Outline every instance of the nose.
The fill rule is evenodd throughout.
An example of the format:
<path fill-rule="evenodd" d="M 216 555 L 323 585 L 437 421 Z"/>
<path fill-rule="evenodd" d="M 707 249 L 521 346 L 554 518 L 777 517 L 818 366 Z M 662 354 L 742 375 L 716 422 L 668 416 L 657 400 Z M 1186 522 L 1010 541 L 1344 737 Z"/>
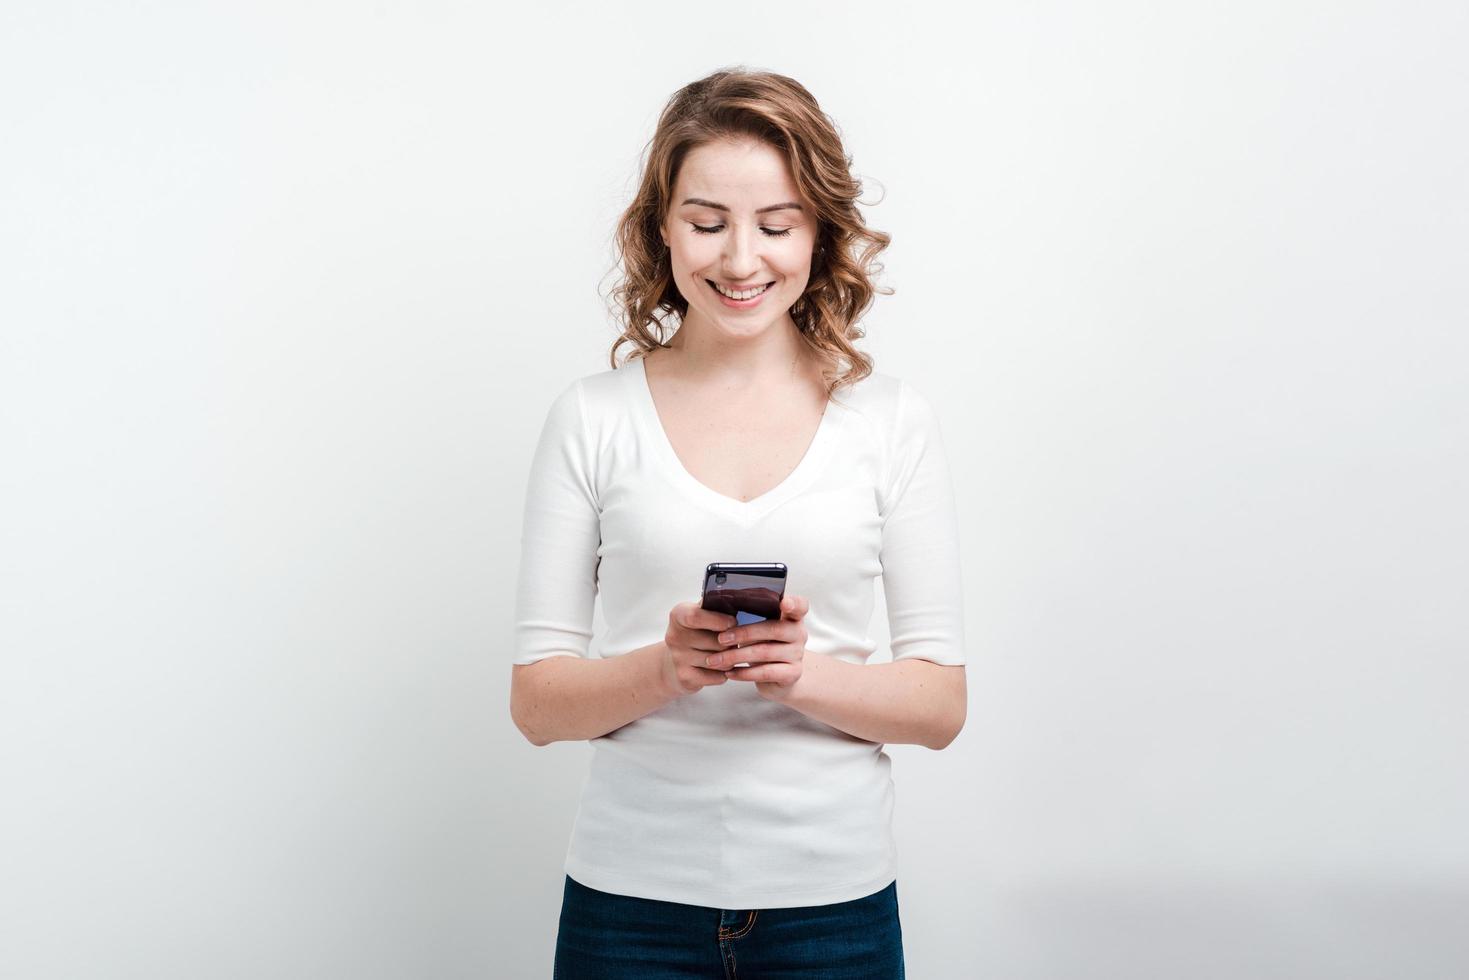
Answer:
<path fill-rule="evenodd" d="M 743 229 L 733 230 L 725 238 L 725 245 L 723 257 L 723 274 L 731 280 L 741 282 L 755 274 L 760 268 L 758 228 L 748 227 Z"/>

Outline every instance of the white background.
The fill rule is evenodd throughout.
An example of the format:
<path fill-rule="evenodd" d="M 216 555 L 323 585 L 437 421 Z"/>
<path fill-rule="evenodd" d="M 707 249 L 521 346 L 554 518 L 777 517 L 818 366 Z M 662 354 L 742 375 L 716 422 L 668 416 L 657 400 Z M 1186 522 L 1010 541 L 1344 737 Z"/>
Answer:
<path fill-rule="evenodd" d="M 727 64 L 773 69 L 802 80 L 837 122 L 868 188 L 868 222 L 895 237 L 864 347 L 939 407 L 961 502 L 971 703 L 966 731 L 944 752 L 894 745 L 902 918 L 910 977 L 1023 980 L 1458 977 L 1468 975 L 1469 792 L 1464 776 L 1469 518 L 1469 72 L 1469 15 L 1462 3 L 1014 3 L 971 10 L 907 5 L 472 4 L 20 2 L 0 9 L 0 971 L 16 978 L 510 978 L 549 976 L 567 838 L 589 752 L 585 743 L 532 748 L 509 720 L 510 626 L 526 468 L 549 398 L 573 377 L 609 367 L 610 234 L 663 101 L 679 86 Z"/>

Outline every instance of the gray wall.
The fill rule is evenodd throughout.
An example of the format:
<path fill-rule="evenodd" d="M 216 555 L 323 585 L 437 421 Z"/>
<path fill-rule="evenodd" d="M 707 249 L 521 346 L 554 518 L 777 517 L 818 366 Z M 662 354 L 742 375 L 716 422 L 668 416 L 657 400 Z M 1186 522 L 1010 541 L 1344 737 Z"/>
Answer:
<path fill-rule="evenodd" d="M 898 4 L 735 8 L 644 5 L 233 4 L 20 3 L 0 11 L 0 496 L 0 974 L 31 979 L 549 976 L 565 847 L 589 747 L 528 745 L 508 719 L 509 630 L 526 466 L 552 390 L 606 364 L 608 237 L 663 99 L 680 85 L 726 63 L 772 68 L 801 78 L 839 122 L 870 190 L 869 222 L 895 235 L 866 345 L 883 369 L 920 385 L 942 410 L 962 505 L 972 705 L 965 733 L 945 752 L 893 745 L 908 972 L 922 978 L 1443 978 L 1468 976 L 1469 851 L 1464 719 L 1469 475 L 1466 8 L 1448 3 L 993 4 L 963 19 Z"/>

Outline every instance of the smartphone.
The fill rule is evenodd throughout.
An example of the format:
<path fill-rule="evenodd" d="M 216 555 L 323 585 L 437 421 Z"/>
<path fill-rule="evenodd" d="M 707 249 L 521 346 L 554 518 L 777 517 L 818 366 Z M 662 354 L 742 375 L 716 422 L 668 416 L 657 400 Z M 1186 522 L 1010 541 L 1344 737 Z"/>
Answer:
<path fill-rule="evenodd" d="M 787 566 L 782 563 L 727 563 L 715 562 L 706 567 L 702 587 L 702 608 L 735 616 L 738 626 L 770 619 L 778 619 L 787 579 Z"/>

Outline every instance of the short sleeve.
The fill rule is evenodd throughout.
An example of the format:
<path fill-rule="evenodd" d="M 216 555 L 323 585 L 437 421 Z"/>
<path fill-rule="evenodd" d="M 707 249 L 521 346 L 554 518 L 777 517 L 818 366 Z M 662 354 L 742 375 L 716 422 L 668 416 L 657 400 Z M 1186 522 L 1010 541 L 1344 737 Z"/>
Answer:
<path fill-rule="evenodd" d="M 922 659 L 945 665 L 966 664 L 963 621 L 963 596 L 956 501 L 937 416 L 926 399 L 905 382 L 899 382 L 896 416 L 889 435 L 888 460 L 882 509 L 881 573 L 891 636 L 892 660 Z"/>
<path fill-rule="evenodd" d="M 521 550 L 515 605 L 514 664 L 529 664 L 554 656 L 587 656 L 590 645 L 599 560 L 600 520 L 594 476 L 595 467 L 579 381 L 563 390 L 548 409 L 531 463 L 525 496 L 520 544 Z"/>

